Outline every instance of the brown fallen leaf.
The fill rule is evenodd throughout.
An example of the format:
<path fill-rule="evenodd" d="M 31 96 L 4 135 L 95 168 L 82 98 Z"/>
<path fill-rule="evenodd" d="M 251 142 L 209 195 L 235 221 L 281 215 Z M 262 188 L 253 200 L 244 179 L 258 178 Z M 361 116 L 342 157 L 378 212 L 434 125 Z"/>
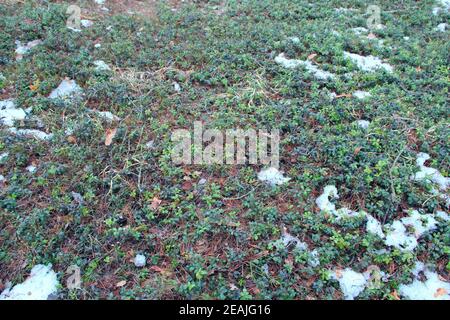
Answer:
<path fill-rule="evenodd" d="M 107 146 L 111 145 L 112 141 L 115 136 L 117 132 L 117 128 L 109 129 L 108 127 L 105 132 L 105 145 Z"/>
<path fill-rule="evenodd" d="M 335 272 L 335 274 L 337 278 L 341 278 L 343 275 L 342 274 L 342 270 L 341 269 L 337 269 Z"/>
<path fill-rule="evenodd" d="M 126 285 L 127 281 L 123 280 L 121 281 L 119 281 L 116 285 L 116 287 L 120 288 L 121 287 L 122 287 Z"/>
<path fill-rule="evenodd" d="M 396 290 L 392 291 L 394 292 L 391 292 L 392 297 L 396 300 L 401 300 Z"/>
<path fill-rule="evenodd" d="M 335 98 L 340 98 L 345 97 L 349 98 L 352 97 L 352 94 L 339 94 L 341 95 L 336 95 Z"/>
<path fill-rule="evenodd" d="M 67 140 L 69 143 L 76 144 L 77 142 L 77 141 L 76 137 L 71 135 L 72 136 L 68 136 L 67 139 Z"/>
<path fill-rule="evenodd" d="M 357 147 L 356 149 L 355 147 L 354 154 L 355 155 L 359 154 L 360 150 L 361 152 L 362 147 Z"/>
<path fill-rule="evenodd" d="M 34 83 L 29 86 L 29 89 L 32 91 L 37 91 L 40 85 L 40 81 L 38 80 L 37 79 Z"/>
<path fill-rule="evenodd" d="M 317 55 L 316 53 L 311 53 L 313 54 L 308 55 L 307 59 L 309 60 L 313 60 Z"/>
<path fill-rule="evenodd" d="M 377 38 L 375 34 L 371 33 L 369 33 L 367 37 L 369 39 L 376 39 Z"/>
<path fill-rule="evenodd" d="M 438 288 L 436 291 L 436 293 L 434 295 L 435 298 L 446 295 L 448 294 L 446 290 L 443 288 Z"/>
<path fill-rule="evenodd" d="M 152 210 L 154 210 L 158 209 L 158 208 L 162 201 L 158 198 L 156 197 L 155 196 L 152 200 L 151 206 L 150 206 Z"/>

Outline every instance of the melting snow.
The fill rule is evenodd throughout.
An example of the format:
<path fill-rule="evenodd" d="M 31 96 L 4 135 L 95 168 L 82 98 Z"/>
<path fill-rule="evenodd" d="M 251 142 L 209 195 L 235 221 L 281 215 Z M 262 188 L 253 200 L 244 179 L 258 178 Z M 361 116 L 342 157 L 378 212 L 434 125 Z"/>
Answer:
<path fill-rule="evenodd" d="M 3 124 L 7 126 L 12 126 L 14 125 L 14 121 L 19 120 L 19 121 L 25 119 L 26 115 L 25 111 L 22 109 L 18 108 L 17 109 L 13 100 L 2 100 L 4 101 L 0 101 L 0 124 Z"/>
<path fill-rule="evenodd" d="M 87 28 L 91 27 L 94 23 L 90 20 L 85 19 L 81 19 L 80 21 L 80 25 L 85 28 Z M 68 26 L 68 30 L 69 29 L 75 32 L 81 32 L 81 30 L 77 28 L 75 28 Z"/>
<path fill-rule="evenodd" d="M 18 40 L 14 43 L 16 43 L 16 51 L 15 49 L 16 55 L 16 60 L 18 61 L 22 59 L 23 57 L 23 55 L 27 54 L 32 48 L 42 43 L 42 40 L 41 40 L 37 39 L 39 40 L 34 40 L 29 42 L 25 45 L 22 45 L 20 41 Z"/>
<path fill-rule="evenodd" d="M 360 213 L 351 210 L 347 208 L 336 209 L 335 205 L 330 202 L 330 198 L 335 199 L 339 199 L 336 187 L 332 185 L 329 185 L 324 188 L 324 192 L 316 199 L 316 203 L 320 210 L 325 212 L 332 213 L 338 219 L 345 217 L 354 217 L 360 215 Z"/>
<path fill-rule="evenodd" d="M 368 33 L 370 31 L 367 28 L 363 27 L 358 27 L 350 29 L 355 33 L 355 34 L 360 35 L 364 33 Z"/>
<path fill-rule="evenodd" d="M 295 244 L 295 246 L 298 250 L 302 251 L 306 251 L 308 252 L 310 257 L 309 256 L 308 264 L 313 267 L 317 267 L 320 264 L 319 255 L 318 251 L 316 250 L 309 252 L 308 245 L 304 242 L 303 242 L 298 238 L 293 236 L 285 231 L 284 231 L 282 236 L 280 240 L 285 247 L 287 247 L 292 244 Z"/>
<path fill-rule="evenodd" d="M 7 158 L 9 155 L 9 153 L 8 152 L 4 152 L 0 154 L 0 162 Z"/>
<path fill-rule="evenodd" d="M 386 245 L 395 247 L 402 251 L 413 251 L 418 244 L 417 240 L 425 233 L 433 230 L 436 228 L 437 222 L 432 214 L 421 214 L 416 210 L 410 211 L 410 215 L 399 220 L 395 220 L 392 224 L 387 226 L 389 230 L 386 236 L 385 243 Z M 408 231 L 406 227 L 412 227 L 413 232 Z"/>
<path fill-rule="evenodd" d="M 445 32 L 448 26 L 448 24 L 446 23 L 440 23 L 434 30 L 436 31 Z"/>
<path fill-rule="evenodd" d="M 367 215 L 367 218 L 366 231 L 372 234 L 378 235 L 380 238 L 384 238 L 385 236 L 383 232 L 381 223 L 375 218 L 373 216 L 369 215 Z"/>
<path fill-rule="evenodd" d="M 401 221 L 405 226 L 409 226 L 413 228 L 415 237 L 418 238 L 422 236 L 426 232 L 434 230 L 436 228 L 437 222 L 434 218 L 434 216 L 430 214 L 420 214 L 417 210 L 413 210 L 410 216 L 402 218 Z"/>
<path fill-rule="evenodd" d="M 263 182 L 265 182 L 273 186 L 277 185 L 281 185 L 289 181 L 290 179 L 291 178 L 284 177 L 282 173 L 277 169 L 273 167 L 272 167 L 262 170 L 258 173 L 258 179 Z"/>
<path fill-rule="evenodd" d="M 357 54 L 346 52 L 344 52 L 344 57 L 349 59 L 353 61 L 358 67 L 360 69 L 364 71 L 371 72 L 373 72 L 379 69 L 384 69 L 389 72 L 393 72 L 393 67 L 387 63 L 383 63 L 381 59 L 377 57 L 371 56 L 362 56 Z"/>
<path fill-rule="evenodd" d="M 396 220 L 389 227 L 389 231 L 386 237 L 385 243 L 386 245 L 395 247 L 402 251 L 412 251 L 418 245 L 417 240 L 414 236 L 406 234 L 406 228 L 400 221 Z"/>
<path fill-rule="evenodd" d="M 412 178 L 413 180 L 418 181 L 429 180 L 438 185 L 441 190 L 447 189 L 450 185 L 450 178 L 446 178 L 436 169 L 425 166 L 425 162 L 430 159 L 429 154 L 425 153 L 419 153 L 417 156 L 416 164 L 421 170 L 415 174 Z"/>
<path fill-rule="evenodd" d="M 300 39 L 297 37 L 290 37 L 288 38 L 292 43 L 297 44 L 301 43 L 300 42 Z"/>
<path fill-rule="evenodd" d="M 181 87 L 177 82 L 173 82 L 174 91 L 178 93 L 181 92 Z"/>
<path fill-rule="evenodd" d="M 437 2 L 438 6 L 433 8 L 432 12 L 435 16 L 436 15 L 443 9 L 447 11 L 450 10 L 450 0 L 438 0 Z"/>
<path fill-rule="evenodd" d="M 53 90 L 49 96 L 50 99 L 54 99 L 61 98 L 63 99 L 71 97 L 75 95 L 81 94 L 82 90 L 81 87 L 78 86 L 74 80 L 72 80 L 64 79 L 57 88 Z"/>
<path fill-rule="evenodd" d="M 56 273 L 51 269 L 51 265 L 46 266 L 44 265 L 35 265 L 32 269 L 29 277 L 22 283 L 15 286 L 11 289 L 4 290 L 0 296 L 0 300 L 46 300 L 51 294 L 55 294 L 57 291 L 58 282 Z"/>
<path fill-rule="evenodd" d="M 293 59 L 289 59 L 285 57 L 284 53 L 280 53 L 275 59 L 275 62 L 281 65 L 286 68 L 290 69 L 294 69 L 300 66 L 304 67 L 316 77 L 316 78 L 321 80 L 332 79 L 334 78 L 334 75 L 331 73 L 320 69 L 309 61 L 305 61 Z"/>
<path fill-rule="evenodd" d="M 111 70 L 110 68 L 104 61 L 100 60 L 97 60 L 93 62 L 96 67 L 95 70 L 100 71 L 107 71 Z"/>
<path fill-rule="evenodd" d="M 336 187 L 332 185 L 329 185 L 324 188 L 323 194 L 319 196 L 316 200 L 316 203 L 320 210 L 323 211 L 328 212 L 332 212 L 336 210 L 334 204 L 329 201 L 330 196 L 331 197 L 337 199 L 339 198 Z"/>
<path fill-rule="evenodd" d="M 37 168 L 33 165 L 30 165 L 26 167 L 26 169 L 28 172 L 33 173 L 35 172 Z"/>
<path fill-rule="evenodd" d="M 137 254 L 134 259 L 134 265 L 137 267 L 144 267 L 146 264 L 146 258 L 145 256 L 141 254 Z"/>
<path fill-rule="evenodd" d="M 450 300 L 450 283 L 442 281 L 439 277 L 438 274 L 425 269 L 423 272 L 426 278 L 426 281 L 420 281 L 417 277 L 421 267 L 424 269 L 424 266 L 419 264 L 419 266 L 413 272 L 416 278 L 411 284 L 407 285 L 403 284 L 399 286 L 399 294 L 411 300 Z"/>
<path fill-rule="evenodd" d="M 52 134 L 48 134 L 42 131 L 34 129 L 17 129 L 13 127 L 9 129 L 9 132 L 16 135 L 23 136 L 28 136 L 41 140 L 50 140 L 53 136 Z"/>
<path fill-rule="evenodd" d="M 120 121 L 121 119 L 121 118 L 115 115 L 108 111 L 103 111 L 91 110 L 94 112 L 101 118 L 108 121 Z"/>
<path fill-rule="evenodd" d="M 371 96 L 371 94 L 370 93 L 365 91 L 358 90 L 356 91 L 352 94 L 355 98 L 361 99 L 365 99 Z"/>
<path fill-rule="evenodd" d="M 437 217 L 445 221 L 450 221 L 450 217 L 449 216 L 446 212 L 442 211 L 437 211 L 436 213 L 436 217 Z"/>
<path fill-rule="evenodd" d="M 360 120 L 356 121 L 357 125 L 361 128 L 366 130 L 370 126 L 370 122 L 366 120 Z"/>
<path fill-rule="evenodd" d="M 356 272 L 349 268 L 344 269 L 346 270 L 341 270 L 333 272 L 332 278 L 338 281 L 341 289 L 343 293 L 346 300 L 354 300 L 365 288 L 367 280 L 364 274 Z"/>

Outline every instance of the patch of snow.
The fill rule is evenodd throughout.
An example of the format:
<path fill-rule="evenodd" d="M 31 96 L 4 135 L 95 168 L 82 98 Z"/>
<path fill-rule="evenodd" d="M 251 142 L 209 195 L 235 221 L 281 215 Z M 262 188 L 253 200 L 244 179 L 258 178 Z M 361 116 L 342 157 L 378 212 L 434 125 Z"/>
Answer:
<path fill-rule="evenodd" d="M 16 135 L 21 136 L 29 136 L 35 138 L 39 140 L 50 140 L 53 136 L 53 134 L 48 134 L 42 131 L 34 129 L 19 129 L 12 127 L 13 128 L 9 128 L 9 132 Z"/>
<path fill-rule="evenodd" d="M 364 33 L 368 33 L 370 31 L 367 28 L 363 27 L 356 27 L 351 29 L 355 34 L 360 35 Z"/>
<path fill-rule="evenodd" d="M 2 175 L 0 175 L 0 183 L 3 183 L 5 181 L 5 177 Z"/>
<path fill-rule="evenodd" d="M 328 94 L 329 98 L 332 100 L 336 99 L 337 95 L 335 92 L 332 92 Z"/>
<path fill-rule="evenodd" d="M 399 286 L 399 294 L 404 297 L 411 300 L 450 300 L 450 283 L 442 281 L 439 277 L 437 273 L 426 270 L 425 269 L 424 274 L 426 278 L 426 281 L 421 281 L 416 278 L 411 284 L 407 285 L 403 284 Z"/>
<path fill-rule="evenodd" d="M 383 63 L 381 59 L 377 57 L 371 55 L 367 56 L 363 56 L 356 54 L 344 51 L 344 57 L 349 59 L 357 65 L 359 69 L 360 69 L 367 72 L 373 72 L 379 69 L 383 69 L 387 71 L 387 72 L 391 72 L 393 71 L 393 67 L 387 63 Z"/>
<path fill-rule="evenodd" d="M 441 32 L 445 32 L 448 26 L 448 24 L 446 23 L 441 23 L 433 30 Z"/>
<path fill-rule="evenodd" d="M 299 38 L 294 36 L 295 37 L 290 37 L 288 38 L 291 42 L 295 44 L 299 44 L 300 43 L 300 39 Z"/>
<path fill-rule="evenodd" d="M 101 48 L 102 45 L 99 43 L 98 43 L 93 46 L 96 48 Z"/>
<path fill-rule="evenodd" d="M 84 204 L 84 200 L 83 196 L 79 193 L 72 191 L 71 194 L 73 198 L 78 204 L 78 205 L 82 205 Z"/>
<path fill-rule="evenodd" d="M 405 36 L 402 38 L 406 41 L 409 41 L 410 39 L 410 37 L 409 36 Z"/>
<path fill-rule="evenodd" d="M 439 185 L 440 190 L 446 190 L 450 185 L 450 178 L 445 177 L 436 169 L 425 166 L 425 162 L 430 159 L 429 154 L 420 152 L 417 156 L 416 164 L 420 169 L 420 171 L 416 173 L 411 178 L 416 181 L 421 181 L 428 180 L 438 185 Z"/>
<path fill-rule="evenodd" d="M 321 264 L 320 263 L 319 257 L 319 253 L 315 248 L 313 251 L 309 251 L 309 249 L 307 243 L 303 242 L 298 238 L 292 235 L 285 231 L 284 231 L 280 240 L 282 244 L 286 247 L 291 246 L 289 245 L 295 244 L 295 248 L 299 250 L 300 251 L 304 251 L 308 252 L 309 256 L 308 263 L 311 267 L 316 267 Z"/>
<path fill-rule="evenodd" d="M 37 168 L 33 165 L 30 165 L 26 167 L 26 169 L 28 172 L 33 173 L 35 172 Z"/>
<path fill-rule="evenodd" d="M 92 26 L 93 26 L 94 23 L 90 20 L 85 19 L 81 19 L 80 22 L 82 27 L 83 26 L 84 28 L 88 28 Z"/>
<path fill-rule="evenodd" d="M 281 238 L 281 240 L 284 246 L 287 247 L 292 244 L 295 244 L 295 247 L 301 251 L 304 251 L 308 249 L 308 248 L 307 244 L 303 242 L 299 239 L 286 232 L 284 232 Z"/>
<path fill-rule="evenodd" d="M 370 126 L 370 122 L 366 120 L 357 120 L 356 122 L 359 127 L 365 130 Z"/>
<path fill-rule="evenodd" d="M 80 22 L 80 26 L 84 28 L 88 28 L 94 25 L 93 21 L 85 19 L 81 19 Z M 75 32 L 81 32 L 81 29 L 76 28 L 68 26 L 67 28 Z"/>
<path fill-rule="evenodd" d="M 94 0 L 96 4 L 103 5 L 104 4 L 106 0 Z"/>
<path fill-rule="evenodd" d="M 319 252 L 315 249 L 310 252 L 310 258 L 308 262 L 311 267 L 316 267 L 320 265 L 319 254 Z"/>
<path fill-rule="evenodd" d="M 412 210 L 410 216 L 402 218 L 401 221 L 403 225 L 412 227 L 414 230 L 414 236 L 417 238 L 421 237 L 425 233 L 436 229 L 437 222 L 431 214 L 421 214 L 416 210 Z"/>
<path fill-rule="evenodd" d="M 277 185 L 281 185 L 289 181 L 290 179 L 291 178 L 284 177 L 282 173 L 277 169 L 273 167 L 272 167 L 265 169 L 261 170 L 258 174 L 258 178 L 260 181 L 265 182 L 273 186 Z"/>
<path fill-rule="evenodd" d="M 101 118 L 108 121 L 120 121 L 121 119 L 121 118 L 108 111 L 103 111 L 91 110 L 94 112 Z"/>
<path fill-rule="evenodd" d="M 50 99 L 58 99 L 56 98 L 64 99 L 72 97 L 78 95 L 82 93 L 82 91 L 81 87 L 76 84 L 75 80 L 72 80 L 64 79 L 57 88 L 52 91 L 49 96 Z"/>
<path fill-rule="evenodd" d="M 433 14 L 434 15 L 438 15 L 441 10 L 443 9 L 447 11 L 450 10 L 450 0 L 438 0 L 437 3 L 438 6 L 433 8 L 432 12 Z"/>
<path fill-rule="evenodd" d="M 144 267 L 146 264 L 146 258 L 145 256 L 141 254 L 137 254 L 134 259 L 134 265 L 137 267 Z"/>
<path fill-rule="evenodd" d="M 386 245 L 395 247 L 402 251 L 413 251 L 418 244 L 416 237 L 412 235 L 408 234 L 406 228 L 401 221 L 397 220 L 387 227 L 389 230 L 386 236 L 385 243 Z"/>
<path fill-rule="evenodd" d="M 9 100 L 4 100 L 0 101 L 0 124 L 2 124 L 6 126 L 11 127 L 14 125 L 14 121 L 18 120 L 19 121 L 25 119 L 26 115 L 25 111 L 23 109 L 17 108 L 14 102 L 14 100 L 8 99 Z"/>
<path fill-rule="evenodd" d="M 346 270 L 333 271 L 332 278 L 338 281 L 341 289 L 343 293 L 346 300 L 353 300 L 362 292 L 363 292 L 366 286 L 367 280 L 364 274 L 356 272 L 349 268 L 344 269 Z"/>
<path fill-rule="evenodd" d="M 334 204 L 330 202 L 330 198 L 335 199 L 339 199 L 336 187 L 332 185 L 328 185 L 324 188 L 324 192 L 316 199 L 316 204 L 320 210 L 328 213 L 332 213 L 338 220 L 345 217 L 355 217 L 360 215 L 360 213 L 351 210 L 347 208 L 343 208 L 337 209 Z M 361 213 L 364 214 L 366 213 Z"/>
<path fill-rule="evenodd" d="M 414 277 L 418 278 L 420 273 L 424 271 L 425 269 L 425 265 L 424 263 L 420 261 L 416 261 L 415 264 L 415 265 L 411 272 L 414 276 Z"/>
<path fill-rule="evenodd" d="M 327 185 L 324 189 L 323 193 L 316 199 L 316 203 L 320 210 L 323 211 L 328 212 L 332 212 L 336 210 L 336 208 L 334 204 L 330 202 L 329 198 L 337 199 L 339 198 L 338 194 L 337 189 L 335 186 L 331 185 Z"/>
<path fill-rule="evenodd" d="M 356 98 L 359 99 L 365 99 L 369 97 L 371 97 L 371 93 L 369 92 L 364 91 L 360 90 L 355 91 L 352 95 Z"/>
<path fill-rule="evenodd" d="M 437 217 L 445 221 L 450 221 L 450 217 L 446 212 L 442 211 L 441 212 L 440 210 L 436 212 L 436 217 Z"/>
<path fill-rule="evenodd" d="M 346 13 L 351 12 L 358 11 L 358 9 L 350 8 L 345 8 L 341 7 L 339 8 L 335 8 L 335 12 L 340 13 Z"/>
<path fill-rule="evenodd" d="M 178 93 L 181 92 L 181 87 L 177 82 L 173 82 L 174 91 Z"/>
<path fill-rule="evenodd" d="M 1 162 L 6 159 L 9 155 L 9 152 L 4 152 L 0 154 L 0 162 Z"/>
<path fill-rule="evenodd" d="M 11 289 L 9 288 L 3 291 L 0 296 L 0 300 L 47 300 L 49 296 L 56 293 L 57 291 L 58 282 L 56 273 L 52 270 L 51 265 L 46 266 L 44 265 L 35 265 L 32 269 L 29 277 L 22 283 L 15 286 Z"/>
<path fill-rule="evenodd" d="M 372 234 L 378 235 L 380 238 L 384 238 L 385 236 L 383 232 L 381 223 L 375 218 L 373 216 L 369 215 L 367 215 L 367 218 L 366 231 Z"/>
<path fill-rule="evenodd" d="M 95 70 L 100 71 L 107 71 L 111 70 L 110 68 L 104 61 L 100 60 L 97 60 L 93 62 L 96 67 L 95 66 Z"/>
<path fill-rule="evenodd" d="M 18 40 L 14 43 L 16 43 L 16 51 L 15 49 L 16 55 L 16 60 L 18 61 L 22 59 L 23 57 L 23 55 L 27 54 L 31 49 L 38 45 L 42 43 L 42 40 L 37 39 L 29 42 L 25 45 L 21 45 L 23 44 Z"/>
<path fill-rule="evenodd" d="M 338 31 L 334 30 L 332 30 L 331 33 L 335 36 L 340 36 L 341 35 Z"/>
<path fill-rule="evenodd" d="M 418 244 L 418 239 L 427 232 L 435 230 L 438 222 L 434 217 L 439 217 L 438 215 L 426 214 L 421 214 L 416 210 L 409 210 L 409 216 L 393 221 L 393 223 L 387 226 L 388 231 L 385 238 L 385 244 L 388 246 L 392 246 L 402 251 L 413 251 Z M 414 231 L 409 231 L 407 227 L 408 227 Z"/>
<path fill-rule="evenodd" d="M 280 53 L 275 59 L 275 62 L 279 64 L 288 69 L 294 69 L 300 66 L 304 67 L 310 72 L 318 79 L 322 80 L 333 79 L 335 76 L 331 73 L 320 69 L 309 61 L 305 61 L 293 59 L 289 59 L 285 57 L 284 53 Z"/>

